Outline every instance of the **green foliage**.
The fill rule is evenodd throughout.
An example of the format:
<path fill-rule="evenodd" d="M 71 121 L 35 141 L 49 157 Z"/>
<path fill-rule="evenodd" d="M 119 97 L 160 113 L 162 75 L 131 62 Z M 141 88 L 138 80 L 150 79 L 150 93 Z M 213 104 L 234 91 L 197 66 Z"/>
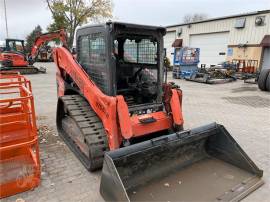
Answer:
<path fill-rule="evenodd" d="M 72 45 L 76 28 L 81 25 L 90 21 L 100 20 L 104 18 L 108 18 L 112 16 L 112 4 L 111 0 L 46 0 L 49 8 L 52 13 L 53 23 L 48 26 L 48 31 L 55 31 L 63 28 L 67 31 L 68 35 L 68 45 L 71 49 Z"/>
<path fill-rule="evenodd" d="M 36 37 L 38 37 L 41 33 L 42 35 L 42 27 L 41 29 L 40 25 L 37 25 L 34 29 L 26 38 L 26 49 L 27 53 L 30 53 L 31 51 L 31 49 L 35 41 Z"/>
<path fill-rule="evenodd" d="M 66 29 L 67 25 L 67 21 L 66 23 L 64 16 L 62 15 L 58 15 L 56 14 L 53 16 L 54 22 L 50 24 L 47 28 L 48 32 L 51 32 L 62 29 Z"/>

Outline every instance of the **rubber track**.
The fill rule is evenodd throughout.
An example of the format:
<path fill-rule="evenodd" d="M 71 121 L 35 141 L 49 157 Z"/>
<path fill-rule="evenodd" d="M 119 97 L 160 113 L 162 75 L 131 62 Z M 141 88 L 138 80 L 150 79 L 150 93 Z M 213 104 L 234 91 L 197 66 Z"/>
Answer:
<path fill-rule="evenodd" d="M 74 120 L 82 133 L 84 139 L 84 143 L 88 146 L 89 150 L 90 160 L 84 153 L 80 152 L 80 155 L 82 155 L 85 157 L 79 160 L 87 161 L 86 158 L 90 162 L 83 162 L 86 167 L 91 171 L 97 170 L 102 167 L 103 163 L 104 152 L 109 150 L 108 144 L 107 137 L 105 133 L 103 125 L 101 121 L 97 115 L 88 103 L 82 96 L 78 95 L 67 95 L 62 97 L 63 102 L 68 115 Z M 78 147 L 74 141 L 72 141 L 74 145 L 69 145 L 77 148 L 78 151 Z"/>
<path fill-rule="evenodd" d="M 26 74 L 38 74 L 39 72 L 38 68 L 32 67 L 27 67 L 23 68 L 25 67 L 19 68 L 13 67 L 9 69 L 5 70 L 4 68 L 3 71 L 14 71 L 21 72 L 19 73 L 23 75 Z"/>

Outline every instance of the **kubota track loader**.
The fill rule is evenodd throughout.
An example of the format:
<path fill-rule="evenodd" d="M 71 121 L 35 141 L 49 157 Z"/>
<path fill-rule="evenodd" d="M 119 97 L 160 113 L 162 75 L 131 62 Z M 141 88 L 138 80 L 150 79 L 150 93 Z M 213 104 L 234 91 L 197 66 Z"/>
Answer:
<path fill-rule="evenodd" d="M 254 164 L 222 125 L 212 124 L 187 131 L 182 131 L 183 126 L 182 107 L 182 92 L 179 87 L 171 83 L 164 83 L 163 64 L 163 38 L 166 28 L 114 22 L 109 22 L 104 24 L 87 26 L 78 29 L 76 35 L 77 61 L 65 47 L 54 48 L 54 61 L 57 67 L 57 87 L 58 91 L 57 124 L 59 134 L 88 170 L 93 171 L 103 167 L 100 191 L 105 200 L 114 201 L 212 201 L 218 200 L 229 201 L 239 200 L 261 185 L 262 171 Z"/>

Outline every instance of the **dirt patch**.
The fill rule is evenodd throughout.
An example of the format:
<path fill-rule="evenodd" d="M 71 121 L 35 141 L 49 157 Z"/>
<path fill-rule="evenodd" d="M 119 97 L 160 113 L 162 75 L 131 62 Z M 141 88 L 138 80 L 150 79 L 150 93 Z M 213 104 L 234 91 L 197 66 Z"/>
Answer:
<path fill-rule="evenodd" d="M 39 143 L 42 144 L 47 144 L 58 143 L 59 141 L 63 142 L 62 141 L 59 137 L 57 132 L 52 129 L 54 128 L 48 127 L 50 126 L 44 124 L 40 124 L 38 128 Z"/>
<path fill-rule="evenodd" d="M 223 99 L 230 103 L 234 104 L 243 105 L 256 108 L 265 108 L 270 107 L 270 99 L 258 96 L 242 96 L 238 97 L 225 97 L 221 98 Z"/>

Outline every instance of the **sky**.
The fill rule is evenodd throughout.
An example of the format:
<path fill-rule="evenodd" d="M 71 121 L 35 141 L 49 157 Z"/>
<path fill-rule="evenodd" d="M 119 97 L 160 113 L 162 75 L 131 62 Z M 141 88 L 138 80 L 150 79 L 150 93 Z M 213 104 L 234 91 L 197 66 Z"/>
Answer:
<path fill-rule="evenodd" d="M 113 0 L 113 15 L 115 20 L 119 21 L 143 24 L 156 25 L 160 25 L 164 26 L 181 23 L 183 18 L 186 14 L 199 13 L 205 13 L 211 18 L 256 11 L 270 9 L 270 0 Z M 47 27 L 52 21 L 51 14 L 44 0 L 6 0 L 7 10 L 7 15 L 9 35 L 10 38 L 17 38 L 24 39 L 39 23 L 45 32 Z M 4 0 L 0 0 L 0 40 L 4 40 L 6 37 L 4 10 Z"/>

